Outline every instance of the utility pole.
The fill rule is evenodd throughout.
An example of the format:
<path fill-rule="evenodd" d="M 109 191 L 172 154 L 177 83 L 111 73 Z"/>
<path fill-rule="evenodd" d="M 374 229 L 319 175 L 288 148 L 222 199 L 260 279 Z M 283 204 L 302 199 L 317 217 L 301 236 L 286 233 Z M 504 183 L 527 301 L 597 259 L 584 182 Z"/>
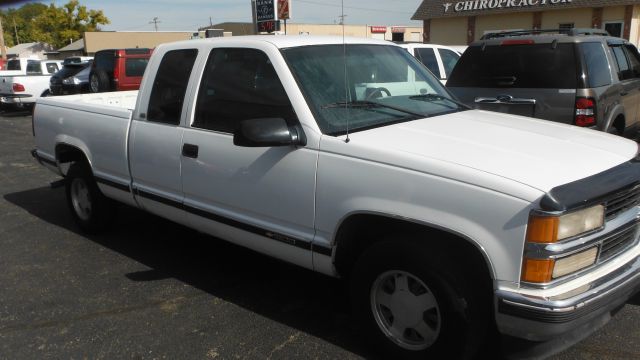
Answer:
<path fill-rule="evenodd" d="M 1 19 L 0 20 L 0 51 L 2 60 L 4 63 L 7 59 L 7 52 L 4 39 L 4 34 Z"/>
<path fill-rule="evenodd" d="M 15 32 L 16 40 L 17 44 L 20 44 L 19 36 L 18 35 L 17 28 L 15 20 L 15 18 L 13 18 L 14 32 Z"/>
<path fill-rule="evenodd" d="M 154 17 L 152 21 L 149 22 L 149 24 L 154 24 L 155 29 L 156 33 L 158 30 L 158 26 L 157 24 L 162 22 L 158 20 L 158 17 Z"/>

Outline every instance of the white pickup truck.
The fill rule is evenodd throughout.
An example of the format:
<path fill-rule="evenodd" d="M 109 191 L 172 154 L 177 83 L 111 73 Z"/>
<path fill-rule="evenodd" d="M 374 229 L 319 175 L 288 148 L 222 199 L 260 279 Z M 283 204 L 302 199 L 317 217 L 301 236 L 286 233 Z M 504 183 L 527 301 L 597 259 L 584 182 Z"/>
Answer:
<path fill-rule="evenodd" d="M 321 37 L 269 36 L 220 38 L 164 44 L 154 51 L 139 91 L 39 98 L 33 118 L 36 148 L 32 154 L 43 165 L 63 176 L 72 217 L 85 231 L 97 231 L 108 224 L 116 200 L 266 254 L 349 282 L 355 315 L 372 344 L 400 358 L 444 353 L 447 358 L 471 357 L 496 333 L 507 339 L 504 346 L 511 354 L 544 355 L 568 347 L 599 328 L 640 289 L 640 160 L 638 143 L 587 129 L 505 114 L 469 109 L 458 103 L 416 59 L 396 45 L 370 39 Z"/>
<path fill-rule="evenodd" d="M 14 59 L 9 61 L 18 61 L 20 65 L 20 70 L 7 70 L 4 74 L 0 73 L 0 103 L 4 106 L 16 106 L 21 107 L 27 105 L 33 105 L 39 96 L 46 96 L 49 92 L 49 82 L 52 75 L 62 68 L 62 60 L 20 59 Z"/>

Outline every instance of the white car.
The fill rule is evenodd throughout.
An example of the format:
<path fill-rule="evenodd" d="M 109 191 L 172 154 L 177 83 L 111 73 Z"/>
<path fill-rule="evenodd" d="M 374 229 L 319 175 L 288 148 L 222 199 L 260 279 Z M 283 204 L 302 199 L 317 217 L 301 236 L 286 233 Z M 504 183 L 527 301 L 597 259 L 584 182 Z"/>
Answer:
<path fill-rule="evenodd" d="M 418 43 L 400 43 L 398 45 L 406 49 L 422 63 L 439 79 L 442 84 L 445 84 L 454 67 L 461 55 L 461 52 L 451 47 L 441 45 Z"/>

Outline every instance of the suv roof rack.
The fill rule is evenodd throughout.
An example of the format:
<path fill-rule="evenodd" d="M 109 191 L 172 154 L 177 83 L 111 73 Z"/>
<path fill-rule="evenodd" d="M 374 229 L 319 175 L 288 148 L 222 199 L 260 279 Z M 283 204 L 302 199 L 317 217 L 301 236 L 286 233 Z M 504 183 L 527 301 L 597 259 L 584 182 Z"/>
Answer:
<path fill-rule="evenodd" d="M 507 37 L 527 35 L 556 34 L 566 35 L 570 36 L 587 35 L 610 36 L 608 32 L 604 30 L 599 29 L 585 28 L 572 28 L 570 29 L 543 29 L 521 30 L 514 31 L 496 32 L 486 34 L 482 36 L 480 40 L 485 40 L 489 39 Z"/>

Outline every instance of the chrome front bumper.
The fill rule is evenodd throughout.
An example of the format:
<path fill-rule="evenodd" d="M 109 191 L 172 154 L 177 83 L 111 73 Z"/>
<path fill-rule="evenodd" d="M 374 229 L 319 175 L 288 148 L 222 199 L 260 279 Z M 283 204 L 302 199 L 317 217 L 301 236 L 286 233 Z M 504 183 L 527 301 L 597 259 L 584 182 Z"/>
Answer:
<path fill-rule="evenodd" d="M 612 252 L 608 250 L 610 255 L 591 268 L 586 269 L 563 281 L 543 285 L 538 288 L 526 286 L 519 287 L 506 285 L 495 290 L 495 306 L 496 322 L 499 330 L 502 334 L 533 342 L 562 341 L 564 345 L 576 342 L 594 332 L 608 321 L 615 312 L 640 290 L 640 207 L 634 206 L 607 223 L 608 230 L 603 234 L 596 234 L 575 241 L 585 246 L 596 246 L 601 250 L 598 257 L 602 256 L 602 248 L 620 246 L 619 250 Z"/>

